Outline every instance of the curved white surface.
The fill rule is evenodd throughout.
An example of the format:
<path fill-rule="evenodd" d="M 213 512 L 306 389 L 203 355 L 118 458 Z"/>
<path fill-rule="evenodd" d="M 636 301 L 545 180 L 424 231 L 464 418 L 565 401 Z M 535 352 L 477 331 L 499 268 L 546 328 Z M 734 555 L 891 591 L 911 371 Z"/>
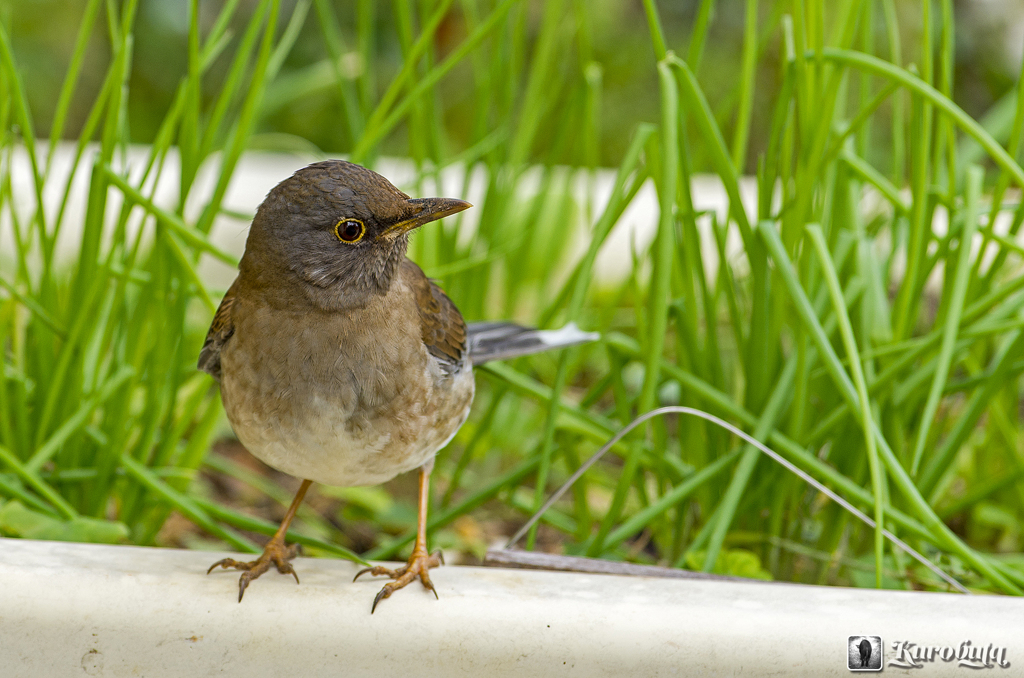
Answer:
<path fill-rule="evenodd" d="M 272 570 L 251 585 L 242 604 L 236 602 L 238 573 L 219 571 L 207 577 L 205 569 L 224 554 L 202 552 L 0 539 L 0 676 L 55 676 L 487 676 L 847 676 L 847 637 L 861 634 L 882 636 L 888 665 L 894 641 L 903 640 L 926 646 L 959 646 L 965 641 L 1005 648 L 1010 667 L 984 670 L 981 675 L 1024 675 L 1024 600 L 1004 597 L 861 590 L 762 583 L 699 581 L 446 566 L 432 573 L 440 601 L 416 583 L 385 601 L 370 615 L 371 602 L 382 583 L 366 578 L 352 584 L 355 565 L 336 560 L 297 559 L 301 586 Z M 885 666 L 885 674 L 931 676 L 977 674 L 937 657 L 916 671 Z"/>

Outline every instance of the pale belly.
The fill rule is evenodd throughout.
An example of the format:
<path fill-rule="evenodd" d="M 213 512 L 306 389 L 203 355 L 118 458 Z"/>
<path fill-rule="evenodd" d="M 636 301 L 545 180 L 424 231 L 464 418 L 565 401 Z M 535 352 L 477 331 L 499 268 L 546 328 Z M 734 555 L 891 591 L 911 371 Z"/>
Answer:
<path fill-rule="evenodd" d="M 374 341 L 359 342 L 352 338 L 333 344 L 323 341 L 323 331 L 307 334 L 293 330 L 269 335 L 265 330 L 253 335 L 260 323 L 268 320 L 257 313 L 248 326 L 240 325 L 222 353 L 223 371 L 221 390 L 226 412 L 239 441 L 255 456 L 283 473 L 329 485 L 353 486 L 378 484 L 425 464 L 453 437 L 468 415 L 475 385 L 470 366 L 445 377 L 420 342 L 384 346 Z M 268 355 L 287 356 L 282 361 L 268 362 Z M 261 336 L 257 346 L 245 337 Z M 275 318 L 274 327 L 289 327 Z"/>

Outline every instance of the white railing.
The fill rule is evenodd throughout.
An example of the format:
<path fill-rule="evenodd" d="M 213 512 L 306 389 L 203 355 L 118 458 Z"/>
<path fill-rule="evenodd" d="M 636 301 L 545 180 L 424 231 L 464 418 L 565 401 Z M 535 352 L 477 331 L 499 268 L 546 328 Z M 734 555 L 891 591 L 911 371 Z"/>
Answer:
<path fill-rule="evenodd" d="M 204 573 L 222 553 L 0 539 L 0 675 L 5 677 L 126 676 L 304 676 L 565 676 L 847 676 L 847 639 L 854 634 L 882 637 L 887 673 L 905 674 L 892 665 L 893 643 L 905 642 L 903 656 L 912 660 L 914 647 L 939 648 L 917 676 L 1020 675 L 1024 668 L 1024 600 L 1006 597 L 868 590 L 758 582 L 712 581 L 448 566 L 431 573 L 440 600 L 416 584 L 395 594 L 370 615 L 371 602 L 381 583 L 364 578 L 352 584 L 356 566 L 343 561 L 305 558 L 295 561 L 302 584 L 271 571 L 252 584 L 241 604 L 237 602 L 237 572 Z M 963 648 L 987 650 L 992 668 L 978 674 L 942 658 L 942 648 Z"/>

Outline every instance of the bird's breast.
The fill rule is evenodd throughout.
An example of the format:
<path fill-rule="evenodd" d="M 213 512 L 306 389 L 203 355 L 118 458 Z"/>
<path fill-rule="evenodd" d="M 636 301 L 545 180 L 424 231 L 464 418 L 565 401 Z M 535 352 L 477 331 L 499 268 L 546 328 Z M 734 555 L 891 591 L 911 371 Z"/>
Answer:
<path fill-rule="evenodd" d="M 475 386 L 469 364 L 446 376 L 422 343 L 414 309 L 400 299 L 381 298 L 380 303 L 343 314 L 289 311 L 236 301 L 235 333 L 222 351 L 222 395 L 227 415 L 239 439 L 251 453 L 273 467 L 291 475 L 330 485 L 348 486 L 377 484 L 424 464 L 456 433 L 468 414 Z"/>

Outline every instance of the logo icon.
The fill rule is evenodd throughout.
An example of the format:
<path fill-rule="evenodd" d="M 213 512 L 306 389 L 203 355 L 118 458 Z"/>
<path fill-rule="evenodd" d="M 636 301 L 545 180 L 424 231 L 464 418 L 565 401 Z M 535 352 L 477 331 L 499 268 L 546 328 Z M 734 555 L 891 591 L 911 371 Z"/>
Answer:
<path fill-rule="evenodd" d="M 883 660 L 883 650 L 881 637 L 877 636 L 855 635 L 857 636 L 849 636 L 848 645 L 848 669 L 854 672 L 881 671 Z"/>

